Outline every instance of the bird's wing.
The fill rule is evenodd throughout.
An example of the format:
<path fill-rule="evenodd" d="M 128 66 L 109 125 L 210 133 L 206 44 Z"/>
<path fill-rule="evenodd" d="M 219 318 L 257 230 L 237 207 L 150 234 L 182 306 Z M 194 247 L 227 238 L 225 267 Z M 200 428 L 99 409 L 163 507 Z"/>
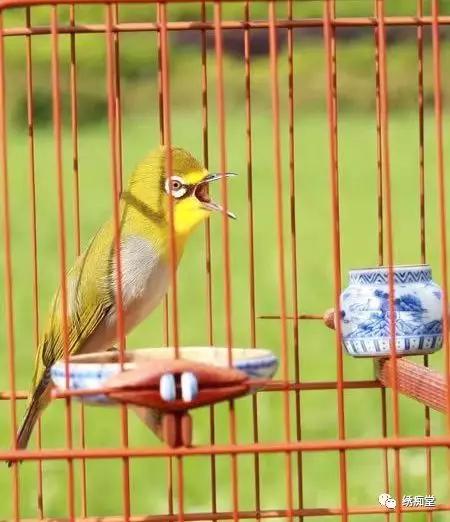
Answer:
<path fill-rule="evenodd" d="M 70 318 L 67 325 L 68 333 L 67 351 L 69 355 L 73 355 L 77 353 L 85 340 L 92 334 L 111 309 L 112 305 L 109 301 L 98 301 L 93 307 L 88 309 L 85 307 L 79 310 L 77 314 Z M 55 313 L 55 327 L 46 335 L 46 339 L 43 345 L 42 358 L 44 364 L 47 368 L 53 364 L 56 360 L 63 358 L 65 348 L 62 321 L 62 313 Z"/>
<path fill-rule="evenodd" d="M 103 241 L 106 230 L 104 226 L 93 239 L 84 254 L 79 258 L 67 275 L 67 310 L 68 314 L 67 327 L 67 352 L 72 355 L 77 353 L 85 340 L 92 334 L 114 305 L 114 295 L 109 291 L 110 279 L 110 267 L 108 262 L 110 243 Z M 43 341 L 41 357 L 45 367 L 49 367 L 57 360 L 64 356 L 64 348 L 63 318 L 60 288 L 53 301 L 49 321 Z"/>

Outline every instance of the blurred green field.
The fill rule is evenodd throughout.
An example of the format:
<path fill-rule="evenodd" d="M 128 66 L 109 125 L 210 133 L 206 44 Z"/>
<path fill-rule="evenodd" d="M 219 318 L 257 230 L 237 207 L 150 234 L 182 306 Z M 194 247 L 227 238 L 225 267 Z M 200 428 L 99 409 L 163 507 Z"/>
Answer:
<path fill-rule="evenodd" d="M 84 30 L 74 38 L 69 33 L 69 6 L 58 7 L 60 87 L 64 120 L 70 121 L 71 88 L 70 75 L 72 57 L 76 61 L 78 121 L 81 126 L 97 122 L 107 114 L 104 84 L 97 81 L 106 71 L 106 38 L 101 29 L 93 30 L 92 23 L 101 28 L 105 23 L 106 11 L 103 5 L 77 5 L 74 11 L 75 23 Z M 375 98 L 373 92 L 375 70 L 374 27 L 358 25 L 351 27 L 344 26 L 336 28 L 337 52 L 341 86 L 340 107 L 357 112 L 374 110 Z M 140 114 L 151 98 L 151 93 L 157 90 L 158 53 L 157 31 L 120 32 L 118 60 L 121 88 L 126 95 L 122 105 L 128 114 Z M 411 110 L 416 106 L 417 64 L 417 27 L 387 25 L 386 29 L 391 107 L 395 110 Z M 324 47 L 322 27 L 293 29 L 295 77 L 301 79 L 296 104 L 304 110 L 322 110 L 324 101 L 322 96 Z M 197 30 L 179 31 L 169 31 L 170 68 L 175 84 L 189 85 L 185 89 L 174 88 L 171 103 L 178 109 L 197 103 L 201 82 L 201 33 Z M 51 75 L 51 7 L 41 6 L 31 10 L 29 24 L 43 33 L 31 37 L 32 74 L 34 113 L 36 124 L 51 124 L 51 92 L 48 85 Z M 16 35 L 5 39 L 5 52 L 9 109 L 16 125 L 26 127 L 27 103 L 26 88 L 26 37 Z M 228 73 L 225 77 L 225 86 L 232 103 L 241 104 L 244 81 L 244 31 L 240 29 L 223 29 L 224 60 Z M 249 31 L 254 108 L 261 109 L 270 104 L 270 93 L 265 82 L 258 81 L 267 74 L 269 48 L 267 27 Z M 120 23 L 157 24 L 156 6 L 127 4 L 119 6 L 117 15 Z M 425 105 L 432 107 L 432 60 L 431 27 L 427 25 L 423 28 Z M 374 14 L 374 2 L 366 0 L 337 0 L 336 6 L 337 17 L 366 17 Z M 195 2 L 167 6 L 168 22 L 201 21 L 201 8 Z M 295 1 L 293 5 L 293 19 L 321 19 L 323 3 L 315 1 Z M 385 0 L 385 11 L 388 16 L 416 16 L 417 9 L 416 0 Z M 4 26 L 7 31 L 26 26 L 26 9 L 15 9 L 5 12 Z M 286 76 L 288 68 L 287 45 L 288 29 L 280 27 L 278 43 L 280 74 Z M 244 7 L 239 1 L 222 5 L 223 21 L 244 19 Z M 251 2 L 250 21 L 267 21 L 267 5 L 263 2 Z M 450 63 L 449 27 L 444 24 L 441 29 L 442 63 Z M 214 68 L 214 33 L 209 29 L 205 34 L 210 65 Z M 277 19 L 287 19 L 287 2 L 277 2 Z M 441 16 L 450 16 L 450 1 L 440 1 Z M 213 6 L 208 3 L 205 13 L 206 21 L 213 22 Z M 424 0 L 424 15 L 431 15 L 431 0 Z M 444 96 L 450 97 L 449 82 L 442 82 Z"/>
<path fill-rule="evenodd" d="M 328 127 L 325 113 L 303 115 L 298 111 L 295 130 L 296 214 L 298 240 L 299 302 L 301 312 L 320 313 L 332 304 L 331 223 L 328 160 Z M 339 150 L 343 283 L 348 268 L 377 264 L 376 160 L 376 132 L 374 115 L 343 114 L 339 122 Z M 8 138 L 14 284 L 15 362 L 17 389 L 27 388 L 32 370 L 33 335 L 32 276 L 28 166 L 26 135 L 12 130 Z M 256 311 L 260 314 L 279 313 L 272 143 L 270 113 L 261 111 L 253 115 Z M 248 229 L 247 220 L 248 207 L 245 150 L 245 120 L 242 111 L 229 110 L 227 120 L 228 169 L 242 174 L 230 183 L 230 205 L 240 218 L 230 224 L 233 339 L 234 346 L 249 346 L 250 337 Z M 412 112 L 392 116 L 390 127 L 396 263 L 420 263 L 418 177 L 418 120 Z M 48 128 L 36 131 L 36 159 L 40 313 L 42 320 L 50 296 L 58 281 L 57 220 L 53 136 Z M 108 128 L 101 124 L 84 129 L 79 136 L 82 239 L 84 243 L 111 211 Z M 179 273 L 180 340 L 182 345 L 207 344 L 207 322 L 204 232 L 201 227 L 189 243 Z M 167 459 L 131 459 L 131 507 L 134 514 L 167 513 Z M 336 356 L 334 335 L 316 321 L 301 321 L 299 350 L 302 381 L 336 380 Z M 305 507 L 334 507 L 339 505 L 339 474 L 338 453 L 304 453 L 302 481 Z M 382 450 L 347 452 L 349 505 L 376 505 L 379 492 L 384 491 Z M 88 515 L 104 516 L 121 514 L 121 462 L 100 460 L 87 462 Z M 302 436 L 306 441 L 337 438 L 336 391 L 304 391 L 300 397 Z M 427 255 L 436 281 L 440 282 L 434 120 L 429 114 L 425 121 Z M 346 432 L 349 438 L 375 437 L 381 435 L 381 407 L 379 390 L 350 390 L 345 392 Z M 124 172 L 129 172 L 146 151 L 159 141 L 157 114 L 147 114 L 123 121 Z M 210 461 L 207 457 L 183 458 L 186 513 L 211 510 Z M 214 343 L 224 345 L 223 263 L 220 216 L 212 216 L 212 250 Z M 281 508 L 287 504 L 283 471 L 285 455 L 261 455 L 261 508 Z M 57 461 L 44 463 L 44 510 L 47 517 L 67 516 L 67 465 Z M 118 410 L 86 409 L 86 443 L 88 447 L 116 447 L 120 442 Z M 258 425 L 261 442 L 284 441 L 282 394 L 260 393 Z M 201 156 L 201 113 L 196 108 L 172 113 L 173 141 Z M 402 484 L 404 494 L 425 494 L 425 450 L 408 449 L 401 452 Z M 62 401 L 57 401 L 46 411 L 43 422 L 43 446 L 58 449 L 65 446 L 65 424 Z M 37 465 L 25 462 L 20 468 L 20 501 L 22 517 L 36 517 Z M 158 311 L 127 338 L 130 348 L 164 345 L 162 311 Z M 287 119 L 282 112 L 282 138 L 288 307 L 292 310 L 289 225 Z M 73 259 L 73 183 L 71 167 L 71 137 L 67 129 L 63 145 L 65 175 L 68 258 Z M 239 510 L 253 510 L 255 505 L 253 456 L 239 456 Z M 424 409 L 411 401 L 401 400 L 401 435 L 421 435 L 424 431 Z M 217 457 L 217 510 L 232 510 L 229 456 Z M 432 449 L 433 492 L 439 503 L 446 503 L 445 450 Z M 278 321 L 257 320 L 257 344 L 280 354 L 280 327 Z M 238 443 L 252 441 L 251 399 L 236 402 Z M 11 517 L 12 472 L 0 466 L 0 519 Z M 130 414 L 130 446 L 159 446 L 159 442 Z M 372 362 L 345 358 L 345 379 L 363 379 L 372 377 Z M 11 444 L 10 408 L 7 401 L 0 402 L 0 446 L 7 449 Z M 218 444 L 229 440 L 228 405 L 216 407 L 216 435 Z M 3 388 L 9 388 L 4 320 L 0 324 L 0 376 Z M 195 443 L 208 442 L 209 416 L 207 409 L 196 412 Z M 215 104 L 211 104 L 210 168 L 218 166 Z M 432 434 L 445 434 L 445 417 L 432 413 Z M 289 378 L 294 379 L 294 348 L 291 322 L 289 326 Z M 75 463 L 78 514 L 81 500 L 79 462 Z M 291 435 L 295 439 L 295 394 L 290 396 L 292 426 Z M 78 407 L 75 407 L 74 441 L 79 447 Z M 424 514 L 404 515 L 406 521 L 425 521 Z M 293 477 L 294 503 L 298 506 L 297 472 Z M 442 367 L 441 353 L 430 358 L 433 366 Z M 0 316 L 6 317 L 2 279 Z M 382 516 L 366 516 L 369 522 L 385 520 Z M 445 521 L 445 515 L 435 514 L 432 520 Z M 19 416 L 24 409 L 21 401 L 17 407 Z M 339 520 L 331 516 L 313 520 Z M 444 132 L 450 131 L 447 117 Z"/>
<path fill-rule="evenodd" d="M 329 160 L 329 133 L 325 102 L 325 67 L 323 41 L 308 39 L 298 30 L 294 56 L 295 78 L 295 180 L 299 311 L 318 314 L 333 305 L 332 229 Z M 377 163 L 373 35 L 369 38 L 338 45 L 339 150 L 342 286 L 347 284 L 347 269 L 378 264 Z M 26 98 L 25 39 L 6 38 L 6 97 L 8 116 L 7 134 L 12 247 L 16 389 L 27 390 L 31 377 L 34 354 L 30 188 Z M 419 131 L 417 109 L 417 50 L 414 41 L 388 47 L 390 115 L 390 151 L 396 264 L 420 263 L 419 182 Z M 111 212 L 112 198 L 105 88 L 105 37 L 100 34 L 77 35 L 78 68 L 79 152 L 81 229 L 83 246 Z M 275 207 L 270 79 L 267 58 L 252 58 L 252 118 L 256 315 L 280 313 Z M 224 63 L 226 108 L 227 169 L 241 174 L 229 183 L 229 203 L 239 220 L 230 223 L 233 346 L 251 345 L 250 283 L 244 61 L 227 56 Z M 43 324 L 49 300 L 59 280 L 55 147 L 51 126 L 49 36 L 33 36 L 39 303 L 39 324 Z M 124 180 L 149 149 L 159 144 L 156 33 L 121 34 L 121 82 Z M 185 47 L 171 34 L 171 92 L 172 142 L 202 157 L 201 62 L 198 49 Z M 179 271 L 180 344 L 205 345 L 208 341 L 205 246 L 205 230 L 202 225 L 188 244 Z M 302 455 L 302 473 L 297 474 L 297 455 L 292 455 L 294 508 L 335 508 L 340 506 L 339 455 L 335 452 L 307 452 Z M 299 353 L 301 381 L 337 381 L 335 336 L 318 321 L 299 322 L 300 345 L 295 347 L 292 321 L 288 323 L 289 378 L 294 381 L 295 355 Z M 427 256 L 436 282 L 441 283 L 438 210 L 435 123 L 431 109 L 433 101 L 431 47 L 426 44 L 424 69 L 425 127 L 426 223 Z M 130 459 L 132 515 L 158 515 L 168 513 L 168 460 L 164 458 Z M 298 417 L 304 441 L 338 438 L 337 391 L 302 391 L 299 417 L 294 392 L 290 396 L 291 438 L 295 440 Z M 63 146 L 67 263 L 75 257 L 73 152 L 69 108 L 70 36 L 59 36 L 63 116 Z M 121 461 L 90 459 L 87 465 L 87 515 L 92 516 L 119 516 L 123 511 Z M 384 492 L 384 452 L 380 450 L 347 451 L 348 501 L 350 507 L 376 506 L 379 493 Z M 346 437 L 361 439 L 381 436 L 381 391 L 354 388 L 344 393 Z M 287 55 L 284 49 L 279 58 L 284 227 L 288 312 L 293 312 L 290 219 Z M 212 509 L 210 457 L 183 457 L 184 513 L 208 512 Z M 224 282 L 221 216 L 211 216 L 214 345 L 225 345 Z M 259 456 L 261 509 L 286 508 L 285 454 Z M 67 463 L 44 462 L 43 504 L 45 517 L 68 517 Z M 121 444 L 119 410 L 87 408 L 86 413 L 86 446 L 112 448 Z M 260 442 L 284 442 L 282 393 L 272 392 L 258 394 L 258 427 Z M 402 493 L 410 495 L 426 495 L 426 454 L 424 449 L 401 450 Z M 43 447 L 64 448 L 66 443 L 64 405 L 56 400 L 43 415 Z M 214 53 L 208 53 L 209 160 L 211 171 L 219 167 Z M 25 518 L 37 517 L 37 464 L 29 462 L 20 465 L 20 514 Z M 161 307 L 128 337 L 128 348 L 164 345 L 163 311 Z M 255 510 L 254 456 L 239 456 L 238 510 Z M 4 280 L 4 243 L 0 255 L 0 389 L 9 389 Z M 217 511 L 233 511 L 230 456 L 216 458 Z M 432 492 L 439 503 L 448 504 L 447 451 L 438 447 L 432 450 Z M 403 437 L 424 434 L 424 408 L 410 400 L 400 399 L 400 424 Z M 239 445 L 253 441 L 252 400 L 246 397 L 236 402 L 237 437 Z M 280 321 L 256 319 L 257 345 L 280 353 Z M 0 521 L 12 518 L 12 473 L 0 464 Z M 155 437 L 130 413 L 130 446 L 161 447 Z M 372 362 L 344 357 L 344 374 L 347 381 L 373 378 Z M 12 433 L 9 401 L 0 400 L 0 449 L 12 447 Z M 216 442 L 229 442 L 228 404 L 215 407 Z M 372 12 L 372 2 L 338 1 L 339 16 L 364 16 Z M 195 444 L 209 443 L 209 410 L 195 411 Z M 142 6 L 121 10 L 122 21 L 153 20 L 155 12 Z M 415 0 L 387 1 L 387 14 L 412 14 L 417 6 Z M 82 6 L 77 13 L 78 23 L 104 22 L 104 10 Z M 297 2 L 295 16 L 321 17 L 321 5 L 316 2 Z M 198 19 L 199 12 L 186 5 L 169 8 L 170 20 Z M 442 40 L 443 96 L 450 92 L 444 75 L 450 58 L 449 40 Z M 76 461 L 76 513 L 81 516 L 82 497 L 80 461 Z M 431 413 L 431 433 L 446 434 L 445 416 Z M 23 23 L 24 10 L 12 10 L 5 19 L 6 28 Z M 33 12 L 35 26 L 49 24 L 49 8 L 39 8 Z M 74 403 L 74 445 L 80 448 L 79 405 Z M 226 19 L 242 17 L 242 6 L 235 3 L 223 11 Z M 308 522 L 338 522 L 339 516 L 305 517 Z M 404 514 L 405 522 L 428 522 L 424 514 Z M 430 357 L 431 366 L 443 369 L 443 353 Z M 448 111 L 444 115 L 444 143 L 448 142 L 450 123 Z M 385 522 L 385 515 L 363 515 L 365 522 Z M 389 451 L 389 475 L 392 495 L 394 455 Z M 267 12 L 257 3 L 252 18 L 266 18 Z M 446 513 L 435 513 L 433 522 L 447 522 Z M 445 148 L 446 175 L 450 166 L 450 150 Z M 388 433 L 392 427 L 392 411 L 388 400 Z M 67 22 L 67 10 L 60 9 L 61 23 Z M 17 401 L 18 419 L 25 405 Z M 449 2 L 441 2 L 445 14 L 450 8 Z M 177 503 L 175 463 L 174 507 Z M 352 515 L 351 522 L 363 519 Z"/>

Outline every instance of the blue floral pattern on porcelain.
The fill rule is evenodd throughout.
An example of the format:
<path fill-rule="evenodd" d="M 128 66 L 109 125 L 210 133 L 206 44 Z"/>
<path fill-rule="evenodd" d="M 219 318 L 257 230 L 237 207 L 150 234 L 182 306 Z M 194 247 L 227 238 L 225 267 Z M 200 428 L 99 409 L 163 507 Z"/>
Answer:
<path fill-rule="evenodd" d="M 390 310 L 389 287 L 389 271 L 387 267 L 350 270 L 350 285 L 342 292 L 340 301 L 341 315 L 341 324 L 343 344 L 349 354 L 355 356 L 385 356 L 390 354 Z M 442 292 L 439 286 L 433 282 L 430 268 L 427 264 L 415 266 L 399 266 L 393 268 L 394 291 L 395 346 L 398 354 L 420 354 L 431 353 L 442 348 Z"/>

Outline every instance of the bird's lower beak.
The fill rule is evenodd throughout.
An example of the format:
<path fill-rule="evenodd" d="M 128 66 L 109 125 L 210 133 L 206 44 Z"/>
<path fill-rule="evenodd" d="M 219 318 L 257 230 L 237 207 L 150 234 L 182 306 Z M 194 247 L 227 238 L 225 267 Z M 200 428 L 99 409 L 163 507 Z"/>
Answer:
<path fill-rule="evenodd" d="M 211 200 L 209 196 L 207 187 L 210 182 L 218 180 L 224 177 L 236 176 L 238 174 L 226 172 L 228 173 L 221 174 L 219 173 L 209 174 L 200 182 L 196 186 L 195 191 L 195 195 L 200 202 L 202 203 L 203 207 L 209 210 L 214 211 L 226 212 L 227 216 L 231 218 L 236 219 L 235 214 L 228 210 L 225 211 L 222 205 Z"/>

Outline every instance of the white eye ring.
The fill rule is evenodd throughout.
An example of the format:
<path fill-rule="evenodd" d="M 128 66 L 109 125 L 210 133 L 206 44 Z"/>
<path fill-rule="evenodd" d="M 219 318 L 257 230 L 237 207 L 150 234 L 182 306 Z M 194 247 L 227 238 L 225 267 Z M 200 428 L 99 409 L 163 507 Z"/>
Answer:
<path fill-rule="evenodd" d="M 171 193 L 174 198 L 180 198 L 186 194 L 188 188 L 184 184 L 183 179 L 178 176 L 172 176 L 165 180 L 165 190 L 167 194 Z"/>

